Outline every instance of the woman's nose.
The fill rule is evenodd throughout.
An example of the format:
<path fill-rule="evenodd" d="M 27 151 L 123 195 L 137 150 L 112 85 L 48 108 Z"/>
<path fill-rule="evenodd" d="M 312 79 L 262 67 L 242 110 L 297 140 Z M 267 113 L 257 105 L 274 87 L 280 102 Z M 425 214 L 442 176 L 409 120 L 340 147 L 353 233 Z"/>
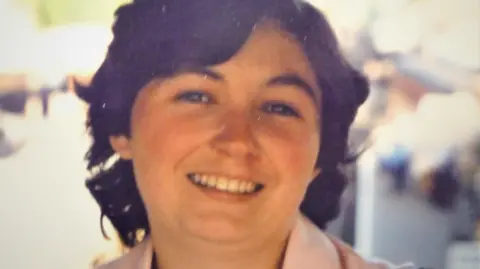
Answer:
<path fill-rule="evenodd" d="M 218 132 L 212 141 L 212 146 L 221 153 L 236 158 L 246 158 L 258 156 L 258 145 L 255 137 L 253 128 L 257 122 L 256 122 L 259 118 L 248 113 L 238 112 L 228 112 L 221 121 L 221 126 Z"/>

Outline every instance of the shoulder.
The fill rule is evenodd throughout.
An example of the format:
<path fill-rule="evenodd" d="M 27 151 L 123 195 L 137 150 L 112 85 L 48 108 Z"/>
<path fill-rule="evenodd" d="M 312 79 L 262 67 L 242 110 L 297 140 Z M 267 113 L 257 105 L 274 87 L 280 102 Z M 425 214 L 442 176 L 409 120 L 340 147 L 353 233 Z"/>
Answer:
<path fill-rule="evenodd" d="M 318 256 L 328 248 L 323 248 L 316 247 L 319 245 L 318 241 L 324 241 L 322 245 L 332 245 L 327 249 L 332 249 L 327 256 L 336 256 L 337 264 L 335 268 L 350 269 L 418 269 L 412 263 L 406 263 L 402 265 L 394 265 L 384 261 L 366 259 L 349 246 L 338 239 L 325 233 L 312 223 L 308 218 L 305 217 L 301 219 L 301 226 L 298 226 L 303 230 L 304 238 L 318 242 L 314 244 L 313 243 L 303 244 L 307 247 L 302 251 L 306 253 L 308 249 L 312 250 L 316 248 L 312 254 L 311 257 L 304 257 L 313 259 L 313 255 Z"/>
<path fill-rule="evenodd" d="M 152 250 L 150 240 L 147 238 L 141 243 L 133 248 L 125 254 L 119 258 L 95 268 L 96 269 L 150 269 L 150 265 L 152 257 Z"/>
<path fill-rule="evenodd" d="M 337 239 L 330 237 L 330 239 L 335 246 L 341 259 L 345 265 L 344 268 L 351 269 L 412 269 L 416 269 L 418 268 L 411 263 L 405 263 L 401 265 L 395 265 L 390 263 L 386 261 L 375 259 L 377 260 L 368 260 L 362 257 L 350 247 L 343 243 Z"/>

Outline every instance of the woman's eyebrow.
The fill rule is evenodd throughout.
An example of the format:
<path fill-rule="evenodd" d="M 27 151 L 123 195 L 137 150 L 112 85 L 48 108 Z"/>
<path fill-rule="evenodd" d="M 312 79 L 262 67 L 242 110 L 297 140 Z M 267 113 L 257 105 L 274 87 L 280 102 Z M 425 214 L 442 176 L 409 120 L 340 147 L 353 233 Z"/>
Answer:
<path fill-rule="evenodd" d="M 207 67 L 188 67 L 186 68 L 182 68 L 178 73 L 177 71 L 177 75 L 182 75 L 192 73 L 198 75 L 203 76 L 210 79 L 218 81 L 223 81 L 225 80 L 223 75 Z"/>
<path fill-rule="evenodd" d="M 308 94 L 313 100 L 318 101 L 318 96 L 315 92 L 312 86 L 310 85 L 303 79 L 298 75 L 293 73 L 287 73 L 275 77 L 269 80 L 267 84 L 267 86 L 293 86 L 300 89 L 301 90 Z"/>

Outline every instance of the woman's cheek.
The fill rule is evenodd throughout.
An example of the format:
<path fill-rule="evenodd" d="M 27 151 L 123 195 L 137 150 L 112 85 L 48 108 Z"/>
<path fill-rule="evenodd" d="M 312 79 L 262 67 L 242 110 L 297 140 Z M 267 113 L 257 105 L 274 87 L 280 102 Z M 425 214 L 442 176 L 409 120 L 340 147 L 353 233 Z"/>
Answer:
<path fill-rule="evenodd" d="M 275 131 L 271 131 L 265 132 L 262 136 L 263 143 L 260 144 L 268 145 L 265 150 L 270 159 L 274 159 L 278 166 L 290 171 L 284 171 L 299 175 L 303 172 L 311 170 L 316 161 L 317 155 L 319 148 L 319 136 L 314 132 L 283 130 L 278 129 Z"/>

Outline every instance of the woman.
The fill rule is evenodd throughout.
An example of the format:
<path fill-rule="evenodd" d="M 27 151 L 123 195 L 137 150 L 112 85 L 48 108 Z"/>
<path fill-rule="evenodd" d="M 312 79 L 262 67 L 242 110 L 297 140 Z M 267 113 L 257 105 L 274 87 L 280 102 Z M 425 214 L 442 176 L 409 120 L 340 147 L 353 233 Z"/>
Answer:
<path fill-rule="evenodd" d="M 116 12 L 117 20 L 113 28 L 114 37 L 105 60 L 88 88 L 79 89 L 79 95 L 90 104 L 88 125 L 94 141 L 87 155 L 88 167 L 94 176 L 86 183 L 103 211 L 116 228 L 124 244 L 131 249 L 126 255 L 102 268 L 159 268 L 163 269 L 188 268 L 263 268 L 378 268 L 363 260 L 347 247 L 323 234 L 322 229 L 337 215 L 339 199 L 346 182 L 337 167 L 345 161 L 348 130 L 358 107 L 367 98 L 368 82 L 342 59 L 332 31 L 322 15 L 308 3 L 283 0 L 143 0 L 122 7 Z"/>

